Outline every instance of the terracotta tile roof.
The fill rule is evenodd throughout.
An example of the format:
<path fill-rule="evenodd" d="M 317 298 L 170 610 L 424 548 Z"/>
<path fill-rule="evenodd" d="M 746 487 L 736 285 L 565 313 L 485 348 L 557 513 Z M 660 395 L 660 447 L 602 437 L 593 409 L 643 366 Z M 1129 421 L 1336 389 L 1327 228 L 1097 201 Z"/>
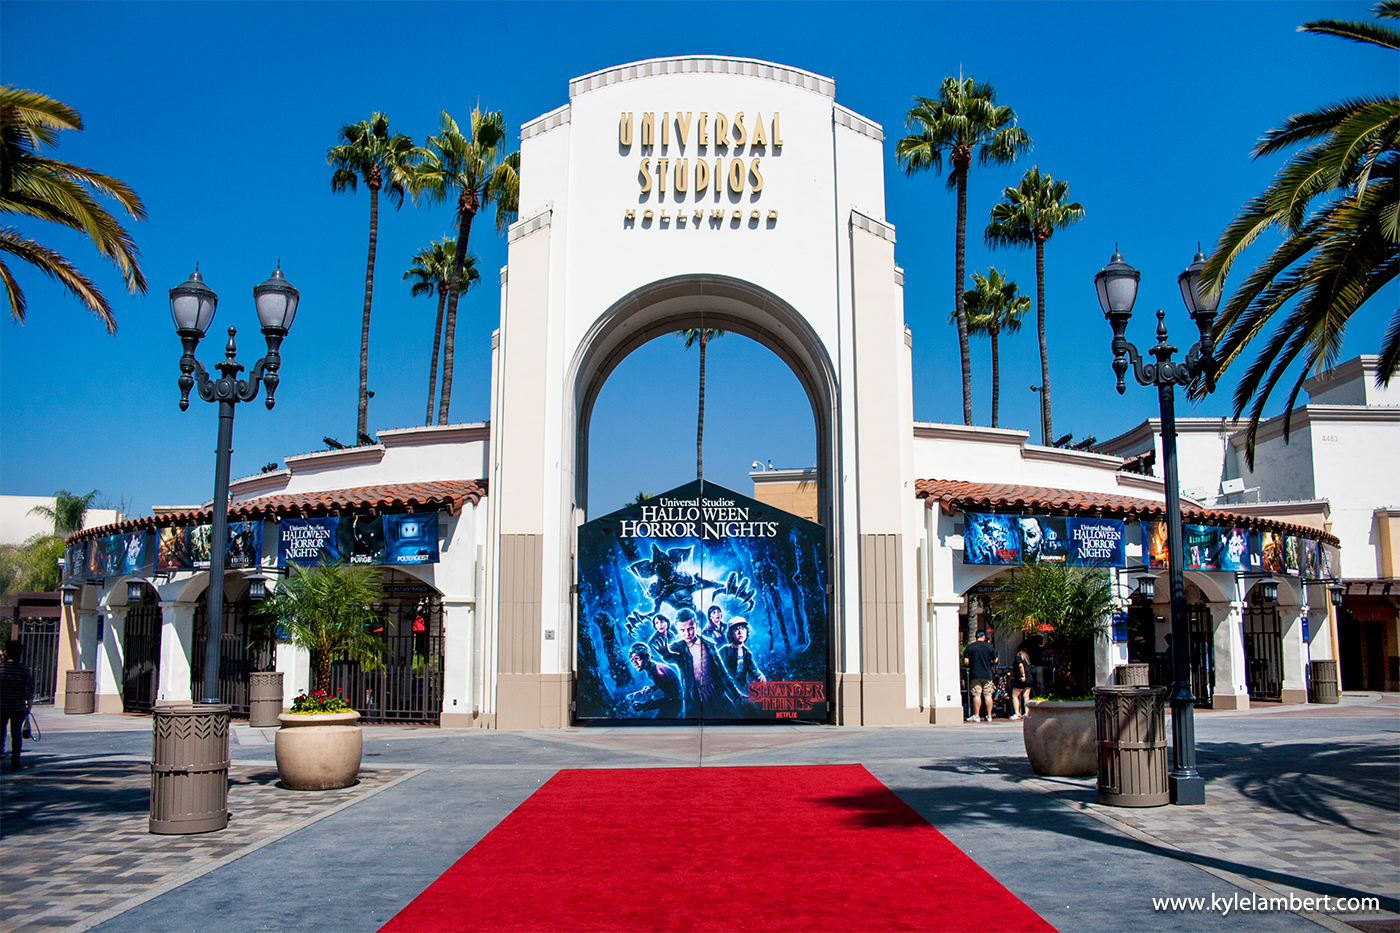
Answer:
<path fill-rule="evenodd" d="M 971 510 L 1032 512 L 1069 515 L 1083 515 L 1138 520 L 1165 521 L 1165 503 L 1152 500 L 1115 494 L 1009 484 L 990 484 L 956 480 L 921 479 L 916 481 L 916 497 L 927 500 L 930 508 L 936 501 L 946 514 Z M 1204 508 L 1183 502 L 1181 508 L 1183 521 L 1188 523 L 1247 527 L 1275 531 L 1317 539 L 1335 545 L 1340 544 L 1336 537 L 1311 527 L 1222 510 Z"/>
<path fill-rule="evenodd" d="M 232 503 L 228 511 L 229 520 L 275 519 L 282 517 L 327 515 L 339 512 L 445 510 L 455 515 L 467 501 L 476 505 L 486 493 L 485 481 L 460 480 L 368 486 L 306 493 L 273 495 Z M 129 520 L 116 524 L 86 529 L 70 537 L 70 542 L 143 529 L 208 523 L 212 516 L 212 508 L 203 508 Z"/>

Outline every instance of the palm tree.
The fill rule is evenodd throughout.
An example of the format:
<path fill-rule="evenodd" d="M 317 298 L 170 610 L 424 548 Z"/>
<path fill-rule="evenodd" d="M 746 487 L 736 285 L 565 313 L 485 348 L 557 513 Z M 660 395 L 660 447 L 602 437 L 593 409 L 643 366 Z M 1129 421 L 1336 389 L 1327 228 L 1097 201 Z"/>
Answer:
<path fill-rule="evenodd" d="M 442 334 L 445 303 L 447 298 L 452 263 L 455 253 L 455 241 L 448 236 L 420 250 L 415 256 L 413 266 L 402 276 L 405 281 L 412 279 L 411 297 L 437 294 L 438 302 L 428 390 L 427 412 L 425 416 L 425 425 L 431 425 L 435 398 L 438 363 Z M 479 283 L 480 277 L 476 267 L 476 256 L 468 253 L 465 270 L 468 290 Z"/>
<path fill-rule="evenodd" d="M 122 181 L 39 153 L 57 146 L 59 130 L 83 130 L 80 114 L 65 104 L 38 92 L 0 85 L 0 213 L 15 214 L 54 223 L 79 231 L 118 269 L 129 293 L 146 293 L 147 285 L 139 265 L 139 253 L 128 231 L 93 197 L 93 192 L 109 197 L 136 220 L 145 220 L 145 210 L 139 197 Z M 102 322 L 111 335 L 118 327 L 110 306 L 98 287 L 61 254 L 21 234 L 15 227 L 0 227 L 0 250 L 28 263 L 65 287 Z M 7 264 L 0 260 L 0 274 L 14 320 L 23 324 L 27 301 Z"/>
<path fill-rule="evenodd" d="M 1053 563 L 1028 563 L 1014 570 L 1005 580 L 1005 589 L 999 596 L 995 618 L 997 625 L 1031 634 L 1044 633 L 1055 650 L 1055 682 L 1051 698 L 1078 699 L 1091 692 L 1092 684 L 1076 684 L 1072 678 L 1074 652 L 1106 633 L 1116 602 L 1108 572 L 1097 568 L 1079 568 Z"/>
<path fill-rule="evenodd" d="M 315 689 L 329 693 L 331 663 L 336 660 L 352 660 L 365 669 L 383 669 L 386 644 L 372 632 L 371 626 L 385 621 L 375 606 L 382 596 L 382 571 L 375 567 L 342 563 L 296 569 L 278 584 L 276 595 L 259 605 L 260 629 L 265 630 L 279 624 L 295 645 L 308 651 L 315 668 Z"/>
<path fill-rule="evenodd" d="M 1262 136 L 1251 153 L 1257 159 L 1303 143 L 1262 193 L 1249 201 L 1221 236 L 1204 270 L 1202 288 L 1219 289 L 1236 259 L 1266 228 L 1276 227 L 1284 240 L 1251 274 L 1223 308 L 1213 330 L 1219 342 L 1214 373 L 1217 379 L 1286 304 L 1290 306 L 1234 389 L 1234 417 L 1251 407 L 1245 452 L 1252 467 L 1257 431 L 1267 399 L 1299 356 L 1303 361 L 1285 407 L 1284 431 L 1289 431 L 1292 407 L 1311 368 L 1335 363 L 1348 319 L 1395 277 L 1400 265 L 1400 190 L 1397 186 L 1400 98 L 1392 94 L 1355 98 L 1288 118 Z M 1301 31 L 1332 35 L 1392 50 L 1400 48 L 1400 30 L 1370 23 L 1322 20 L 1303 24 Z M 1387 385 L 1400 365 L 1400 311 L 1394 311 L 1381 350 L 1377 378 Z M 1388 0 L 1372 8 L 1378 18 L 1400 19 L 1400 3 Z M 1204 392 L 1202 385 L 1192 387 L 1195 396 Z"/>
<path fill-rule="evenodd" d="M 999 360 L 998 337 L 1003 328 L 1010 334 L 1020 330 L 1023 315 L 1029 310 L 1031 302 L 1029 296 L 1019 295 L 1017 283 L 1005 279 L 999 270 L 990 267 L 985 277 L 974 271 L 972 275 L 975 287 L 964 292 L 964 301 L 968 333 L 973 334 L 985 334 L 990 337 L 992 374 L 991 427 L 998 427 L 999 393 Z M 950 314 L 950 323 L 955 315 Z"/>
<path fill-rule="evenodd" d="M 448 423 L 454 367 L 457 306 L 466 279 L 467 249 L 471 226 L 478 212 L 494 203 L 496 227 L 501 233 L 517 215 L 519 188 L 519 150 L 506 153 L 507 133 L 505 121 L 499 111 L 484 113 L 474 107 L 467 135 L 463 134 L 456 121 L 445 111 L 441 112 L 439 133 L 430 137 L 419 181 L 420 188 L 433 200 L 443 200 L 455 193 L 458 230 L 445 310 L 443 375 L 438 418 L 439 425 Z"/>
<path fill-rule="evenodd" d="M 54 535 L 66 537 L 82 529 L 86 515 L 92 501 L 99 494 L 95 489 L 84 495 L 76 495 L 65 490 L 59 490 L 54 493 L 55 502 L 53 506 L 39 505 L 32 508 L 29 514 L 36 514 L 54 521 Z"/>
<path fill-rule="evenodd" d="M 1084 210 L 1079 203 L 1066 203 L 1068 182 L 1055 182 L 1049 174 L 1041 175 L 1038 166 L 1033 166 L 1023 177 L 1018 186 L 1003 189 L 1003 202 L 994 206 L 983 238 L 988 248 L 1034 246 L 1036 256 L 1037 304 L 1037 323 L 1041 368 L 1040 398 L 1041 402 L 1042 443 L 1048 447 L 1052 442 L 1051 392 L 1045 331 L 1044 246 L 1055 231 L 1065 229 L 1083 218 Z"/>
<path fill-rule="evenodd" d="M 369 237 L 361 336 L 357 425 L 357 436 L 367 436 L 368 378 L 368 350 L 374 271 L 376 257 L 379 196 L 381 189 L 395 208 L 401 207 L 405 196 L 414 186 L 414 168 L 421 154 L 407 135 L 389 132 L 387 116 L 377 112 L 370 119 L 340 126 L 337 136 L 339 144 L 327 149 L 327 161 L 334 169 L 331 179 L 332 192 L 354 192 L 361 181 L 368 188 L 370 197 Z"/>
<path fill-rule="evenodd" d="M 967 177 L 974 148 L 978 150 L 978 164 L 1009 164 L 1032 147 L 1029 135 L 1016 124 L 1015 112 L 1009 107 L 995 105 L 996 91 L 989 83 L 975 83 L 972 77 L 944 78 L 936 98 L 915 97 L 915 105 L 906 115 L 906 125 L 915 131 L 897 142 L 896 155 L 908 176 L 927 169 L 941 174 L 944 153 L 952 164 L 946 187 L 957 190 L 954 314 L 957 326 L 962 373 L 964 424 L 972 425 L 971 368 L 966 316 L 963 301 L 965 277 L 965 240 Z"/>
<path fill-rule="evenodd" d="M 720 329 L 708 328 L 691 328 L 677 331 L 675 335 L 683 339 L 687 350 L 698 343 L 700 350 L 699 377 L 699 395 L 697 429 L 697 479 L 703 479 L 703 463 L 702 452 L 705 394 L 705 377 L 707 345 L 710 339 L 724 336 L 726 332 Z"/>

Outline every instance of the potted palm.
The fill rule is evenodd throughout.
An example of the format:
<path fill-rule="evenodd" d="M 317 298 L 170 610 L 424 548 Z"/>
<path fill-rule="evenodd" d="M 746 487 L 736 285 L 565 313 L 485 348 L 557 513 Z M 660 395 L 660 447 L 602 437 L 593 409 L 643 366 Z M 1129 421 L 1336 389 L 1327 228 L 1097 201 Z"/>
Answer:
<path fill-rule="evenodd" d="M 354 785 L 361 764 L 363 743 L 359 715 L 342 697 L 331 693 L 330 672 L 332 660 L 351 660 L 370 670 L 383 667 L 384 646 L 370 629 L 381 617 L 373 607 L 380 597 L 380 571 L 371 567 L 339 563 L 295 570 L 280 584 L 277 594 L 259 609 L 267 624 L 277 624 L 294 644 L 309 651 L 313 662 L 313 692 L 296 697 L 290 712 L 280 714 L 274 749 L 280 778 L 286 787 L 299 790 L 330 789 Z"/>
<path fill-rule="evenodd" d="M 1062 564 L 1036 563 L 1013 570 L 996 615 L 998 625 L 1044 635 L 1054 651 L 1055 675 L 1052 683 L 1030 702 L 1023 730 L 1024 745 L 1033 770 L 1041 775 L 1082 776 L 1097 773 L 1096 731 L 1092 684 L 1079 684 L 1073 676 L 1072 659 L 1076 651 L 1106 632 L 1115 603 L 1108 574 L 1104 570 L 1074 568 Z"/>

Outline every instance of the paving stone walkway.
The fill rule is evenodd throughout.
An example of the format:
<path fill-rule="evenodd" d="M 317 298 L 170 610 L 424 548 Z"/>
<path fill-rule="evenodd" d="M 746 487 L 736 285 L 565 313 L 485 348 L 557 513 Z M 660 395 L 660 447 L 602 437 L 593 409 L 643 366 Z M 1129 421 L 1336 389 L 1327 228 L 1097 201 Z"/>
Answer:
<path fill-rule="evenodd" d="M 67 930 L 76 933 L 371 796 L 417 773 L 406 769 L 362 770 L 357 786 L 312 794 L 279 787 L 276 766 L 233 764 L 229 779 L 230 824 L 224 831 L 181 836 L 153 835 L 148 832 L 150 771 L 147 761 L 90 760 L 59 763 L 0 777 L 0 870 L 4 891 L 0 903 L 0 933 Z"/>

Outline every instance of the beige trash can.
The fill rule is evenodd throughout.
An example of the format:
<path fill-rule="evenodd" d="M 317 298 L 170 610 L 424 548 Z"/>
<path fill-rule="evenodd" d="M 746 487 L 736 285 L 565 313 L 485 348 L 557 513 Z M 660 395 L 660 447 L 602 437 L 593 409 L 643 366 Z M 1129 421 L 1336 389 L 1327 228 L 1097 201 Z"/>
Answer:
<path fill-rule="evenodd" d="M 95 670 L 71 670 L 66 673 L 64 711 L 65 715 L 91 714 L 95 712 Z"/>
<path fill-rule="evenodd" d="M 1167 729 L 1165 719 L 1165 699 L 1168 688 L 1145 686 L 1110 686 L 1094 688 L 1098 759 L 1098 801 L 1106 805 L 1128 807 L 1153 807 L 1169 804 Z"/>
<path fill-rule="evenodd" d="M 1149 686 L 1149 676 L 1150 665 L 1143 663 L 1132 663 L 1118 666 L 1114 669 L 1115 684 L 1121 686 Z"/>
<path fill-rule="evenodd" d="M 1338 677 L 1338 664 L 1336 660 L 1321 659 L 1311 661 L 1308 668 L 1309 684 L 1312 702 L 1322 704 L 1338 704 L 1340 696 Z"/>
<path fill-rule="evenodd" d="M 278 717 L 283 711 L 283 672 L 253 672 L 249 674 L 250 707 L 249 726 L 255 728 L 277 728 L 280 724 Z"/>
<path fill-rule="evenodd" d="M 155 708 L 153 718 L 153 749 L 152 754 L 149 832 L 156 834 L 190 834 L 221 830 L 228 824 L 227 796 L 228 788 L 230 706 L 223 704 L 201 704 L 189 707 Z"/>

